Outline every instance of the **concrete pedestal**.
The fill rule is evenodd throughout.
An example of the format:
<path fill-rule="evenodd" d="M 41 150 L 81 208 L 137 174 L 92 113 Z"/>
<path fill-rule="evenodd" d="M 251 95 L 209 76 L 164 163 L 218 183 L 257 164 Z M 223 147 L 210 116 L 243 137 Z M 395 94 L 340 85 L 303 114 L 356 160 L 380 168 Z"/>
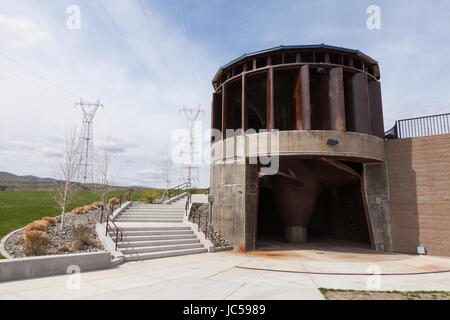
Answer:
<path fill-rule="evenodd" d="M 307 239 L 307 228 L 303 226 L 285 226 L 284 229 L 284 235 L 285 241 L 289 242 L 290 243 L 296 243 L 298 244 L 305 243 Z"/>

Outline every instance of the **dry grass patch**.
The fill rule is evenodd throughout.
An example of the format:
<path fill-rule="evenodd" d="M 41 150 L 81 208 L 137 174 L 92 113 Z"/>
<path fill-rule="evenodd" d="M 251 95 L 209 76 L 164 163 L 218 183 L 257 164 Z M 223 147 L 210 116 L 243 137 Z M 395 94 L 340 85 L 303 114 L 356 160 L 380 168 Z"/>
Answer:
<path fill-rule="evenodd" d="M 102 204 L 102 202 L 100 201 L 95 201 L 97 202 L 93 202 L 91 205 L 92 207 L 96 209 L 101 208 Z"/>
<path fill-rule="evenodd" d="M 48 221 L 41 219 L 43 220 L 36 220 L 28 224 L 25 229 L 26 232 L 33 230 L 43 231 L 47 231 L 48 228 L 50 224 Z"/>
<path fill-rule="evenodd" d="M 84 207 L 76 207 L 78 208 L 74 208 L 71 212 L 72 214 L 77 215 L 84 214 L 85 212 L 85 211 Z"/>
<path fill-rule="evenodd" d="M 318 288 L 324 297 L 328 300 L 450 300 L 450 292 L 446 291 L 369 291 L 347 290 L 330 289 L 322 288 Z"/>
<path fill-rule="evenodd" d="M 119 203 L 119 199 L 118 199 L 114 197 L 112 198 L 110 198 L 108 202 L 108 205 L 118 205 Z"/>
<path fill-rule="evenodd" d="M 83 248 L 85 246 L 92 244 L 91 233 L 91 231 L 89 227 L 85 225 L 78 225 L 73 228 L 73 237 L 72 246 L 75 250 L 79 250 Z"/>
<path fill-rule="evenodd" d="M 40 220 L 46 221 L 50 227 L 51 226 L 56 225 L 57 221 L 55 218 L 51 217 L 46 216 L 48 217 L 44 217 Z"/>
<path fill-rule="evenodd" d="M 42 255 L 46 253 L 47 246 L 49 243 L 49 238 L 46 232 L 37 230 L 29 230 L 25 232 L 24 239 L 24 245 L 25 243 L 24 251 L 25 255 L 30 256 Z"/>

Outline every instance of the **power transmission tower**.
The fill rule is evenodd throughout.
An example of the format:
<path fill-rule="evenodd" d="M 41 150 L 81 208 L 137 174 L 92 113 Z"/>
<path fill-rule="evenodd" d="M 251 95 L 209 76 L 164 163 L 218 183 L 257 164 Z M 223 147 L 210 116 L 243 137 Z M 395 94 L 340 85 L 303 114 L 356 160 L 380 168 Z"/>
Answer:
<path fill-rule="evenodd" d="M 80 149 L 79 147 L 80 152 L 78 164 L 80 167 L 78 171 L 78 175 L 77 180 L 85 185 L 88 182 L 93 182 L 93 172 L 94 162 L 93 149 L 93 119 L 96 112 L 98 108 L 103 106 L 98 100 L 95 102 L 86 102 L 81 99 L 80 98 L 80 102 L 76 103 L 74 107 L 80 107 L 82 111 L 83 120 L 82 125 L 82 129 L 80 135 Z"/>
<path fill-rule="evenodd" d="M 188 145 L 189 162 L 182 168 L 182 172 L 186 182 L 192 183 L 199 180 L 198 173 L 198 166 L 195 166 L 195 159 L 194 161 L 196 151 L 195 146 L 195 139 L 194 126 L 195 122 L 199 117 L 204 112 L 199 105 L 198 107 L 194 107 L 190 108 L 184 107 L 179 109 L 179 114 L 183 113 L 187 121 L 188 128 L 189 134 L 186 141 Z"/>

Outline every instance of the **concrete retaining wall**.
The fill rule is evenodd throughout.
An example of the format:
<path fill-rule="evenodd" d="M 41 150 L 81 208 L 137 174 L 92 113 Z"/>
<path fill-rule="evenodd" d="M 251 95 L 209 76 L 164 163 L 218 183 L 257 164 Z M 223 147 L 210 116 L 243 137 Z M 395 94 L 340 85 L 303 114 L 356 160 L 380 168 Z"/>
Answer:
<path fill-rule="evenodd" d="M 67 274 L 69 266 L 78 266 L 81 272 L 107 268 L 111 266 L 111 254 L 108 252 L 94 252 L 90 253 L 86 253 L 30 257 L 22 258 L 0 260 L 0 281 L 7 281 L 62 274 Z"/>

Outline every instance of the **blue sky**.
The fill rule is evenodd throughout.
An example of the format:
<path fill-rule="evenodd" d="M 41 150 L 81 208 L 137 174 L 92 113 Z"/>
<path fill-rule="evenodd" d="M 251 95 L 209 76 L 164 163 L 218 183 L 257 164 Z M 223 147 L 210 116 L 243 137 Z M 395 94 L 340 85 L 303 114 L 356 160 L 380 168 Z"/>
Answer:
<path fill-rule="evenodd" d="M 122 39 L 97 0 L 53 0 L 47 1 L 3 0 L 0 9 L 0 84 L 2 94 L 0 132 L 0 171 L 45 176 L 51 176 L 67 127 L 81 122 L 80 112 L 73 105 L 79 97 L 89 100 L 101 99 L 105 106 L 95 117 L 95 138 L 99 143 L 110 137 L 115 150 L 113 171 L 122 184 L 156 185 L 158 181 L 158 171 L 155 166 L 159 150 L 170 143 L 171 132 L 186 125 L 176 110 L 183 106 L 201 105 L 205 109 L 204 126 L 208 128 L 210 120 L 211 79 L 219 67 L 242 54 L 284 44 L 311 44 L 324 43 L 360 50 L 380 63 L 384 112 L 386 129 L 390 128 L 396 119 L 439 113 L 450 112 L 450 67 L 447 58 L 450 54 L 450 23 L 448 19 L 450 2 L 445 0 L 415 1 L 350 1 L 260 1 L 219 1 L 183 0 L 187 33 L 180 0 L 167 1 L 141 0 L 153 31 L 153 36 L 145 19 L 138 0 L 101 0 L 122 35 Z M 369 30 L 366 26 L 368 5 L 378 5 L 381 9 L 381 30 Z M 70 30 L 65 26 L 69 15 L 65 12 L 69 5 L 79 5 L 81 12 L 81 30 Z M 200 185 L 209 184 L 208 165 L 202 165 L 200 172 Z"/>

